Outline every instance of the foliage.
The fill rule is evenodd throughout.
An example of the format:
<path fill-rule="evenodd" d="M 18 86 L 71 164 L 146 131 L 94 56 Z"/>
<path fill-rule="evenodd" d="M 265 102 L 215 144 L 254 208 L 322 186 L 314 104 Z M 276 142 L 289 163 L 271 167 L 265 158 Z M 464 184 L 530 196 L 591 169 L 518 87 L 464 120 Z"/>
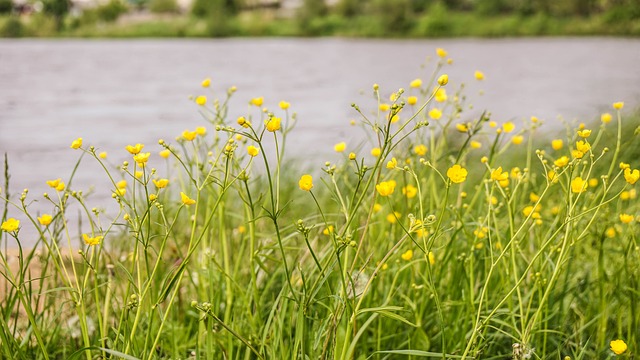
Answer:
<path fill-rule="evenodd" d="M 154 13 L 176 13 L 180 11 L 180 9 L 176 1 L 177 0 L 151 0 L 148 5 L 149 10 Z"/>

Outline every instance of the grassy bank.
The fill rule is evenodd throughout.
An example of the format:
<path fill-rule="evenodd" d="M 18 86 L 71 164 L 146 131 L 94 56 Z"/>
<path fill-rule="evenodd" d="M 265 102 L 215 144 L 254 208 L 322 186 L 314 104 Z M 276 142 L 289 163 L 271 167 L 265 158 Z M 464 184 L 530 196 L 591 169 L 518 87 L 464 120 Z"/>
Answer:
<path fill-rule="evenodd" d="M 0 252 L 0 270 L 5 280 L 0 309 L 1 356 L 16 359 L 308 359 L 390 359 L 407 358 L 500 359 L 554 359 L 633 358 L 638 351 L 640 250 L 637 242 L 638 206 L 635 184 L 640 178 L 636 155 L 628 150 L 637 148 L 636 121 L 618 100 L 596 125 L 568 124 L 566 134 L 557 139 L 540 139 L 540 119 L 527 116 L 518 122 L 496 123 L 487 115 L 470 118 L 463 83 L 483 79 L 448 79 L 446 50 L 438 49 L 428 66 L 433 74 L 410 82 L 405 89 L 383 89 L 373 84 L 369 99 L 353 105 L 354 131 L 364 131 L 368 140 L 358 144 L 335 140 L 336 160 L 322 164 L 315 159 L 296 159 L 284 151 L 287 138 L 296 134 L 295 104 L 236 93 L 236 88 L 220 89 L 207 78 L 193 101 L 204 120 L 179 134 L 169 134 L 157 144 L 132 144 L 123 149 L 102 149 L 90 139 L 70 139 L 70 150 L 78 153 L 77 173 L 86 161 L 99 162 L 113 186 L 95 191 L 111 194 L 120 211 L 109 215 L 69 178 L 43 179 L 51 188 L 48 194 L 12 193 L 8 173 L 0 195 L 5 203 L 0 233 L 3 247 L 17 250 Z M 230 96 L 246 96 L 246 115 L 233 120 L 227 117 Z M 27 229 L 38 235 L 35 248 L 22 247 Z M 33 201 L 45 202 L 50 210 L 34 214 Z M 81 223 L 71 223 L 71 207 L 81 212 Z M 112 163 L 113 153 L 126 154 L 128 161 Z"/>

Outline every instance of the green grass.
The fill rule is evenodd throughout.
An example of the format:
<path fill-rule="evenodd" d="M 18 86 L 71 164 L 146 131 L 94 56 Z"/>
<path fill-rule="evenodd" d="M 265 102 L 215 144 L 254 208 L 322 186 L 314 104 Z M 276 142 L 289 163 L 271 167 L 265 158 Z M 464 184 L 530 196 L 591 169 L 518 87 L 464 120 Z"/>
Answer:
<path fill-rule="evenodd" d="M 292 159 L 281 152 L 297 122 L 288 106 L 252 98 L 243 119 L 228 119 L 227 100 L 236 90 L 219 99 L 195 98 L 206 127 L 197 128 L 140 149 L 108 149 L 111 153 L 129 151 L 130 161 L 114 164 L 86 140 L 72 143 L 79 158 L 75 172 L 82 172 L 84 161 L 100 162 L 113 186 L 95 191 L 112 194 L 120 212 L 108 215 L 73 185 L 73 176 L 51 183 L 52 189 L 45 198 L 27 192 L 10 197 L 7 169 L 2 194 L 5 204 L 0 234 L 5 249 L 14 249 L 14 257 L 3 249 L 0 259 L 4 295 L 0 303 L 0 351 L 3 357 L 18 359 L 97 358 L 120 359 L 384 359 L 411 358 L 498 359 L 613 358 L 610 342 L 621 338 L 629 347 L 620 357 L 633 357 L 637 351 L 639 250 L 636 235 L 638 207 L 633 183 L 638 160 L 624 151 L 635 147 L 636 136 L 622 129 L 637 118 L 612 108 L 613 122 L 591 125 L 590 149 L 581 155 L 571 152 L 581 140 L 574 126 L 569 124 L 562 149 L 552 150 L 549 139 L 539 142 L 540 122 L 526 119 L 512 127 L 495 124 L 484 116 L 461 124 L 467 104 L 459 78 L 446 85 L 447 97 L 430 95 L 441 86 L 434 81 L 447 67 L 443 59 L 432 65 L 431 80 L 405 90 L 373 88 L 371 99 L 353 106 L 368 142 L 347 144 L 334 161 L 316 165 L 316 159 Z M 22 246 L 25 227 L 40 235 L 32 249 Z M 77 232 L 67 211 L 71 203 L 83 213 Z M 48 204 L 52 221 L 31 209 L 34 200 Z M 618 162 L 632 160 L 626 176 Z M 561 156 L 567 156 L 567 164 L 553 165 Z M 312 175 L 312 186 L 303 175 Z M 169 179 L 166 188 L 158 180 Z"/>

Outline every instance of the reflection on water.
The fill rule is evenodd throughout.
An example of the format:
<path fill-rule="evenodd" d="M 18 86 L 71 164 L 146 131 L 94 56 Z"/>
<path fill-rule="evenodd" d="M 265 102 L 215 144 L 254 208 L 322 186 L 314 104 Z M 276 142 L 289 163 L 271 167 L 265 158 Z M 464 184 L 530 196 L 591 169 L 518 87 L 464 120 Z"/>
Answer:
<path fill-rule="evenodd" d="M 111 161 L 116 164 L 128 157 L 123 146 L 138 142 L 147 143 L 149 151 L 156 152 L 158 138 L 171 139 L 183 130 L 204 124 L 194 104 L 188 100 L 188 95 L 201 93 L 199 82 L 206 77 L 211 77 L 213 90 L 221 97 L 226 88 L 234 85 L 239 88 L 231 103 L 231 119 L 248 112 L 247 102 L 251 97 L 265 96 L 265 106 L 275 108 L 280 100 L 287 100 L 298 115 L 299 126 L 288 144 L 289 153 L 319 166 L 331 155 L 332 144 L 344 140 L 354 142 L 361 139 L 361 132 L 350 128 L 349 120 L 357 116 L 349 104 L 356 102 L 364 108 L 374 108 L 375 104 L 369 95 L 371 86 L 376 81 L 386 97 L 416 77 L 429 78 L 433 66 L 420 67 L 438 46 L 445 48 L 454 60 L 453 66 L 445 68 L 453 84 L 467 83 L 465 92 L 474 108 L 464 114 L 471 118 L 487 108 L 496 120 L 523 119 L 535 115 L 546 120 L 546 128 L 551 130 L 559 115 L 567 119 L 593 120 L 614 101 L 623 100 L 631 107 L 638 105 L 640 97 L 640 72 L 637 67 L 640 56 L 640 40 L 595 38 L 588 39 L 415 40 L 409 41 L 333 39 L 273 39 L 100 41 L 90 40 L 0 40 L 0 152 L 9 154 L 13 192 L 29 187 L 34 198 L 46 190 L 45 180 L 68 176 L 79 154 L 68 148 L 72 138 L 83 137 L 87 143 L 109 152 Z M 91 184 L 104 184 L 104 173 L 93 161 L 85 161 L 76 179 L 76 187 L 86 188 Z M 92 198 L 98 203 L 111 201 L 106 190 Z M 482 70 L 487 78 L 481 84 L 473 79 L 474 70 Z"/>

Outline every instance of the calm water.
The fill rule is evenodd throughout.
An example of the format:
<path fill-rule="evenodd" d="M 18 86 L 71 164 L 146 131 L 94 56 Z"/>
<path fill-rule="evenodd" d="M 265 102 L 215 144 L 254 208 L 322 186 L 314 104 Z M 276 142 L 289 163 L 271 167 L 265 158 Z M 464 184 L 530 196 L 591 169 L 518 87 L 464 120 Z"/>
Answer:
<path fill-rule="evenodd" d="M 339 141 L 361 139 L 361 133 L 349 127 L 349 120 L 356 117 L 350 105 L 353 101 L 371 109 L 376 105 L 367 97 L 374 82 L 379 83 L 385 97 L 418 76 L 427 79 L 433 67 L 420 68 L 428 56 L 433 56 L 435 47 L 445 47 L 455 64 L 445 69 L 453 83 L 467 82 L 467 95 L 475 110 L 465 113 L 471 117 L 488 108 L 498 121 L 523 119 L 535 115 L 546 120 L 546 129 L 553 130 L 559 115 L 566 119 L 591 120 L 610 107 L 612 101 L 625 100 L 627 110 L 640 104 L 640 41 L 633 39 L 582 38 L 578 39 L 534 39 L 402 41 L 327 39 L 141 40 L 130 41 L 74 40 L 0 40 L 0 152 L 9 155 L 13 193 L 29 187 L 33 199 L 47 190 L 44 180 L 68 176 L 79 154 L 68 148 L 71 140 L 78 137 L 109 153 L 114 164 L 127 158 L 124 145 L 139 142 L 149 144 L 145 150 L 156 152 L 158 138 L 172 139 L 183 130 L 205 124 L 188 96 L 201 93 L 200 80 L 211 76 L 213 89 L 219 94 L 232 85 L 239 87 L 232 104 L 232 118 L 247 113 L 247 99 L 264 95 L 266 107 L 275 108 L 280 100 L 288 100 L 299 117 L 299 126 L 288 145 L 292 155 L 321 164 L 331 155 L 331 145 Z M 83 164 L 75 185 L 85 189 L 91 184 L 104 184 L 104 174 L 90 160 Z M 106 189 L 92 197 L 93 207 L 112 202 Z M 472 78 L 475 70 L 482 70 L 487 78 L 480 84 Z"/>

